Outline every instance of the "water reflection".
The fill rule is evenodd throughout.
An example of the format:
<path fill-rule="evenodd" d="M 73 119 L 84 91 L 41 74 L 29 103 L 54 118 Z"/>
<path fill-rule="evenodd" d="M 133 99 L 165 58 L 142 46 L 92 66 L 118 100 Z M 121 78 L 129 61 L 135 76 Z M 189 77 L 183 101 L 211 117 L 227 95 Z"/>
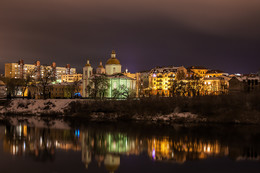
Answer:
<path fill-rule="evenodd" d="M 65 130 L 41 128 L 30 127 L 25 124 L 21 124 L 17 126 L 5 126 L 1 127 L 0 139 L 3 144 L 3 151 L 12 155 L 19 156 L 28 156 L 37 161 L 55 161 L 55 154 L 58 150 L 65 151 L 69 151 L 69 150 L 81 152 L 82 157 L 81 159 L 87 170 L 92 162 L 96 162 L 99 167 L 104 166 L 108 172 L 115 172 L 120 166 L 120 158 L 123 156 L 138 156 L 142 154 L 146 155 L 151 160 L 158 162 L 164 161 L 181 164 L 185 163 L 186 161 L 201 160 L 209 158 L 220 158 L 224 157 L 239 161 L 242 160 L 260 160 L 259 151 L 259 134 L 255 137 L 245 136 L 251 139 L 243 143 L 236 143 L 241 139 L 238 133 L 236 140 L 231 140 L 216 136 L 194 135 L 191 133 L 176 133 L 172 135 L 155 135 L 151 134 L 147 136 L 143 136 L 133 133 L 115 131 L 99 130 L 99 128 L 93 128 L 69 129 Z"/>

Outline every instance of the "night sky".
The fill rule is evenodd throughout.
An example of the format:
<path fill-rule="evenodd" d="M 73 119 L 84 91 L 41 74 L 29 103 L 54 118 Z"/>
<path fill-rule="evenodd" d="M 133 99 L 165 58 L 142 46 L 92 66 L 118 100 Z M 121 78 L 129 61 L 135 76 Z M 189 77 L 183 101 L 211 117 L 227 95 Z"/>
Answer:
<path fill-rule="evenodd" d="M 115 49 L 118 57 L 124 69 L 128 68 L 132 72 L 151 69 L 156 66 L 166 66 L 170 65 L 179 66 L 201 65 L 214 69 L 220 69 L 230 73 L 246 73 L 257 72 L 260 67 L 260 0 L 127 0 L 7 0 L 0 0 L 0 72 L 4 73 L 4 62 L 17 62 L 21 57 L 27 63 L 33 63 L 39 59 L 44 65 L 55 61 L 59 67 L 69 63 L 80 72 L 88 58 L 93 66 L 97 67 L 99 61 L 105 62 L 110 56 L 111 50 Z"/>

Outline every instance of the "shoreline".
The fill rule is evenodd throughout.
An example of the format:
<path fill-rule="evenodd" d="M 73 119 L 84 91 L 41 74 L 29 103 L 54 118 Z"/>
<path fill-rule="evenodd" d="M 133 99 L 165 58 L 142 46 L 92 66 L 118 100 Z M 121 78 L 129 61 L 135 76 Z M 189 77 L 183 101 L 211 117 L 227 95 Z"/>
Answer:
<path fill-rule="evenodd" d="M 129 122 L 138 122 L 160 124 L 183 124 L 194 123 L 201 124 L 205 123 L 210 124 L 260 124 L 260 111 L 255 110 L 259 106 L 258 97 L 253 99 L 256 108 L 250 110 L 250 102 L 246 104 L 245 108 L 238 109 L 234 109 L 234 103 L 237 108 L 241 108 L 240 104 L 231 102 L 233 98 L 231 96 L 230 100 L 226 101 L 226 96 L 222 97 L 216 97 L 206 97 L 190 99 L 191 98 L 157 98 L 134 100 L 94 100 L 72 99 L 58 99 L 36 100 L 18 99 L 2 101 L 0 105 L 0 119 L 16 116 L 19 117 L 46 117 L 68 119 L 81 119 L 85 121 L 104 122 L 122 121 Z M 223 106 L 223 100 L 233 105 L 227 105 Z M 209 101 L 216 102 L 216 99 L 218 104 L 209 103 Z"/>

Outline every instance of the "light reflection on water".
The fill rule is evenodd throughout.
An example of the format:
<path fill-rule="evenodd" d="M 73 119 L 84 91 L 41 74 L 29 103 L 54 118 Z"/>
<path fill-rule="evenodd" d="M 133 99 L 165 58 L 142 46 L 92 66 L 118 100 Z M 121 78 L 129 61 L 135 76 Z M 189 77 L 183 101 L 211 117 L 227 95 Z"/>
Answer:
<path fill-rule="evenodd" d="M 98 170 L 103 164 L 107 172 L 114 172 L 118 170 L 121 165 L 121 157 L 126 157 L 133 156 L 137 157 L 144 155 L 150 160 L 156 163 L 179 164 L 183 164 L 188 161 L 206 160 L 210 158 L 228 158 L 236 162 L 243 160 L 252 160 L 255 164 L 259 165 L 260 156 L 259 155 L 259 139 L 251 139 L 254 138 L 246 135 L 249 140 L 241 144 L 236 143 L 233 139 L 223 139 L 220 137 L 194 134 L 191 132 L 179 133 L 177 132 L 172 135 L 162 135 L 160 134 L 138 135 L 143 132 L 129 133 L 127 131 L 113 130 L 110 131 L 106 129 L 100 130 L 99 127 L 95 128 L 89 128 L 85 127 L 74 129 L 53 129 L 29 127 L 25 124 L 20 124 L 16 126 L 1 126 L 0 131 L 0 140 L 3 145 L 3 152 L 10 154 L 16 157 L 30 157 L 37 161 L 45 161 L 49 160 L 55 162 L 55 156 L 58 151 L 66 151 L 81 152 L 81 160 L 87 172 L 89 166 L 92 162 L 96 162 Z M 235 140 L 239 141 L 240 134 L 238 133 Z"/>

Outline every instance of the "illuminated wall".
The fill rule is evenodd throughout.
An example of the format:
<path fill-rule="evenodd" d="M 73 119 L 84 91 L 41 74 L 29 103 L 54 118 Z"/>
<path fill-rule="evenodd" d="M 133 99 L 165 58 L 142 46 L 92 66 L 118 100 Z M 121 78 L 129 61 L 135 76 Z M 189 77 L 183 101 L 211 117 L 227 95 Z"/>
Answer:
<path fill-rule="evenodd" d="M 169 96 L 170 93 L 170 89 L 173 84 L 173 81 L 176 80 L 176 73 L 172 72 L 168 72 L 170 73 L 154 73 L 150 75 L 149 80 L 149 86 L 151 89 L 151 94 L 154 95 L 160 95 Z"/>
<path fill-rule="evenodd" d="M 195 77 L 199 77 L 200 78 L 205 77 L 205 76 L 208 71 L 208 69 L 204 67 L 196 66 L 190 66 L 192 67 L 188 67 L 188 71 L 191 71 Z"/>
<path fill-rule="evenodd" d="M 113 90 L 116 89 L 120 91 L 121 91 L 121 86 L 124 85 L 127 89 L 130 95 L 131 92 L 135 92 L 136 90 L 136 80 L 133 78 L 128 77 L 123 75 L 115 75 L 113 76 L 108 76 L 109 83 L 109 87 L 106 94 L 106 97 L 111 98 L 113 97 Z"/>
<path fill-rule="evenodd" d="M 44 68 L 46 68 L 49 70 L 50 70 L 54 69 L 57 82 L 61 83 L 61 76 L 67 74 L 75 74 L 76 72 L 76 68 L 70 68 L 70 66 L 62 67 L 56 67 L 56 64 L 54 63 L 52 64 L 55 64 L 55 66 L 48 66 L 40 65 L 40 63 L 38 60 L 36 64 L 23 64 L 23 60 L 20 60 L 19 63 L 5 63 L 5 77 L 12 78 L 25 78 L 28 73 L 33 71 L 37 71 L 33 75 L 32 77 L 37 78 L 41 77 L 44 73 Z"/>
<path fill-rule="evenodd" d="M 225 78 L 217 77 L 219 78 L 215 77 L 210 77 L 212 78 L 206 78 L 202 81 L 204 81 L 204 86 L 203 86 L 204 88 L 203 89 L 205 93 L 203 94 L 208 95 L 215 95 L 226 94 L 228 91 L 229 84 L 228 80 L 223 79 Z"/>
<path fill-rule="evenodd" d="M 61 82 L 64 83 L 73 83 L 73 82 L 82 80 L 82 74 L 70 74 L 66 75 L 61 75 Z"/>

